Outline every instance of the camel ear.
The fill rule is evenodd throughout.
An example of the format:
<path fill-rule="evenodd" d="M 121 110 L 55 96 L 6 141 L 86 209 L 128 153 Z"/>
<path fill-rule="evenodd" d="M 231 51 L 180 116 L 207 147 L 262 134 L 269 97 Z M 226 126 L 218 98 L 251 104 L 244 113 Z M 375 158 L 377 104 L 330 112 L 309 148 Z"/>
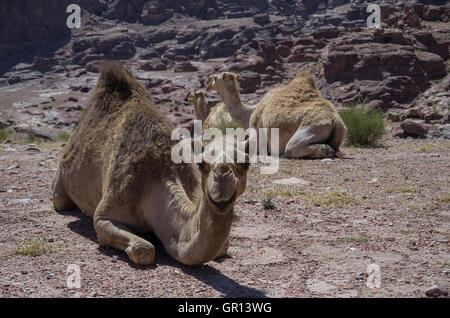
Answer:
<path fill-rule="evenodd" d="M 239 75 L 235 75 L 236 82 L 237 81 L 239 81 L 240 80 L 240 76 Z"/>

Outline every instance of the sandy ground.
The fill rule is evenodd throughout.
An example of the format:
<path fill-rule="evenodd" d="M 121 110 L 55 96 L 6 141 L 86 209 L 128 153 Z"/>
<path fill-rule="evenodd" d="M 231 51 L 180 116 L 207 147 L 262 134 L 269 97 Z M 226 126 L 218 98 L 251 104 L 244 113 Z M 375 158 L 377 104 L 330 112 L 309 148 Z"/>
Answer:
<path fill-rule="evenodd" d="M 78 210 L 56 213 L 51 204 L 51 183 L 60 150 L 59 144 L 22 145 L 0 144 L 0 297 L 422 297 L 426 289 L 435 284 L 450 288 L 449 230 L 450 204 L 449 192 L 450 140 L 413 140 L 385 139 L 385 148 L 375 149 L 344 148 L 350 159 L 329 161 L 281 159 L 280 171 L 274 175 L 260 175 L 260 164 L 252 166 L 246 191 L 235 207 L 236 220 L 232 229 L 228 257 L 195 267 L 181 265 L 170 258 L 151 235 L 145 236 L 157 245 L 157 257 L 155 266 L 142 267 L 132 264 L 124 252 L 98 245 L 91 220 Z M 17 253 L 19 245 L 35 241 L 47 248 L 47 253 L 34 257 Z M 376 264 L 380 267 L 381 288 L 366 287 L 368 264 Z M 81 288 L 68 289 L 67 280 L 72 271 L 66 271 L 71 263 L 80 267 Z M 274 210 L 265 210 L 261 201 L 268 195 L 273 197 Z M 293 177 L 298 178 L 296 185 L 281 185 L 273 182 Z"/>

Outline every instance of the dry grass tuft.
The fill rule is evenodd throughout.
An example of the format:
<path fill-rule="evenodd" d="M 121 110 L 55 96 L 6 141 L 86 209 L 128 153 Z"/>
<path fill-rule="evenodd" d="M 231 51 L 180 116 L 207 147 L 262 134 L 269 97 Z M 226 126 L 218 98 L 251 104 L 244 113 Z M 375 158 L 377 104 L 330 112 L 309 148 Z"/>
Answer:
<path fill-rule="evenodd" d="M 417 188 L 413 187 L 392 187 L 387 189 L 387 192 L 392 194 L 393 193 L 416 193 L 418 191 Z"/>
<path fill-rule="evenodd" d="M 34 257 L 52 253 L 56 252 L 55 251 L 55 249 L 47 244 L 45 239 L 43 238 L 38 238 L 40 239 L 26 240 L 25 240 L 19 243 L 16 248 L 11 254 L 14 255 L 24 255 Z"/>
<path fill-rule="evenodd" d="M 312 197 L 311 202 L 312 204 L 317 205 L 332 206 L 341 208 L 353 203 L 356 201 L 344 193 L 334 190 L 324 194 L 318 195 Z"/>

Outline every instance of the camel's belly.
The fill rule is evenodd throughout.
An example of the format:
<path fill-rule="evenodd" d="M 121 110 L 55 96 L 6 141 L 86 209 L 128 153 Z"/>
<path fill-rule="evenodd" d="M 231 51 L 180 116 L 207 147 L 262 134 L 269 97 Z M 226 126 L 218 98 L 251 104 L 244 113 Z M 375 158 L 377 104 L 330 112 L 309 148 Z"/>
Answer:
<path fill-rule="evenodd" d="M 293 117 L 289 118 L 276 118 L 269 116 L 264 116 L 264 113 L 257 127 L 261 127 L 267 128 L 270 130 L 268 133 L 270 137 L 267 141 L 269 147 L 271 147 L 273 141 L 275 142 L 270 133 L 274 129 L 278 128 L 279 140 L 278 138 L 279 148 L 279 155 L 284 154 L 285 149 L 287 144 L 292 137 L 301 125 L 302 118 L 297 118 Z"/>

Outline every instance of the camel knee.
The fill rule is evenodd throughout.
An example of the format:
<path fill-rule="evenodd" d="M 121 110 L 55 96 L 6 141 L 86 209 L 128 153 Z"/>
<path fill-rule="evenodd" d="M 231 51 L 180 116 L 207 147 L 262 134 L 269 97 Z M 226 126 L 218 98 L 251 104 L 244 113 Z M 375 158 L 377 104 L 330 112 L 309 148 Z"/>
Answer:
<path fill-rule="evenodd" d="M 155 258 L 155 247 L 149 242 L 131 232 L 131 230 L 124 224 L 104 218 L 94 216 L 94 227 L 96 231 L 98 240 L 100 244 L 110 246 L 126 252 L 131 261 L 139 265 L 148 265 L 153 263 Z"/>

